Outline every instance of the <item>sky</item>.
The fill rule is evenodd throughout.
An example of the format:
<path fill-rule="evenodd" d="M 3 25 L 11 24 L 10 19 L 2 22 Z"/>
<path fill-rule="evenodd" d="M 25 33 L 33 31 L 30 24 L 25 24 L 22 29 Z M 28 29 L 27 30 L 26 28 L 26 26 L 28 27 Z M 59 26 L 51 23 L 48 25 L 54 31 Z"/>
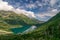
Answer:
<path fill-rule="evenodd" d="M 22 13 L 23 14 L 31 18 L 32 18 L 32 17 L 37 19 L 40 20 L 45 21 L 49 20 L 49 19 L 57 14 L 60 10 L 60 0 L 0 0 L 0 10 L 13 11 L 17 13 L 18 14 Z"/>

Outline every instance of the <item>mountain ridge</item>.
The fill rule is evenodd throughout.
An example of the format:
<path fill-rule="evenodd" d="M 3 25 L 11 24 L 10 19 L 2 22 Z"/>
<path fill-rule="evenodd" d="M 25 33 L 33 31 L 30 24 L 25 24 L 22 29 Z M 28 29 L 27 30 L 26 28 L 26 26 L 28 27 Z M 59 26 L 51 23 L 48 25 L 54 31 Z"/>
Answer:
<path fill-rule="evenodd" d="M 0 29 L 10 30 L 8 29 L 13 28 L 19 28 L 25 26 L 30 26 L 38 24 L 41 24 L 38 22 L 41 22 L 35 19 L 31 18 L 30 18 L 25 15 L 21 14 L 23 13 L 19 14 L 14 13 L 16 12 L 10 11 L 5 11 L 1 10 L 0 13 Z"/>
<path fill-rule="evenodd" d="M 1 36 L 0 37 L 1 39 L 2 37 L 2 40 L 4 39 L 9 40 L 60 40 L 60 11 L 58 14 L 53 17 L 48 21 L 46 22 L 35 30 L 36 31 L 30 32 L 27 34 L 22 34 L 24 35 L 19 34 L 15 35 L 13 34 L 6 36 L 7 35 Z M 8 38 L 7 39 L 7 37 L 8 37 Z"/>

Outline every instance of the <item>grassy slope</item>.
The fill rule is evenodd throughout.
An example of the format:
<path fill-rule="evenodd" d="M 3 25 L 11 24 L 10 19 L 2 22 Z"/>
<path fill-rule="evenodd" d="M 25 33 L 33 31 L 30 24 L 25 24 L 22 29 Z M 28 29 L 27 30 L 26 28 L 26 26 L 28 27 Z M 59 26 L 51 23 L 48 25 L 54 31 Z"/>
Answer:
<path fill-rule="evenodd" d="M 0 11 L 0 30 L 7 30 L 11 28 L 15 28 L 28 25 L 28 26 L 38 24 L 39 21 L 38 20 L 34 20 L 22 14 L 16 14 L 15 12 L 9 11 L 2 11 L 4 10 Z"/>
<path fill-rule="evenodd" d="M 52 18 L 47 22 L 45 23 L 39 28 L 34 32 L 33 32 L 29 34 L 25 37 L 28 39 L 28 38 L 31 37 L 36 38 L 41 40 L 45 39 L 43 40 L 60 40 L 59 37 L 60 39 L 60 13 L 57 14 L 57 15 Z M 27 38 L 28 35 L 29 35 L 29 37 Z"/>
<path fill-rule="evenodd" d="M 28 34 L 22 35 L 9 35 L 8 38 L 6 38 L 5 37 L 8 37 L 6 36 L 0 36 L 2 38 L 4 38 L 1 40 L 3 40 L 5 38 L 6 39 L 7 40 L 11 39 L 9 40 L 60 40 L 60 13 L 57 14 L 57 15 L 52 18 L 47 22 L 45 23 L 33 32 Z"/>
<path fill-rule="evenodd" d="M 57 15 L 52 18 L 47 22 L 45 23 L 33 32 L 28 34 L 22 35 L 14 35 L 4 36 L 0 36 L 1 40 L 60 40 L 60 13 L 57 14 Z"/>

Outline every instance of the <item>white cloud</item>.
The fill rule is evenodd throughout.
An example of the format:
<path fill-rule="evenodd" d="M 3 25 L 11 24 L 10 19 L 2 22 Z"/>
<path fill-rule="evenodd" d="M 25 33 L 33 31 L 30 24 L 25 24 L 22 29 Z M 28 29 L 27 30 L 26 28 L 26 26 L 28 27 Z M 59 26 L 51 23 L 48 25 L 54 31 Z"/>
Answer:
<path fill-rule="evenodd" d="M 32 9 L 32 8 L 36 8 L 37 7 L 35 3 L 33 4 L 27 4 L 26 7 Z"/>
<path fill-rule="evenodd" d="M 13 12 L 19 13 L 17 14 L 21 14 L 21 13 L 31 18 L 33 18 L 31 17 L 35 18 L 35 16 L 34 12 L 23 10 L 18 8 Z"/>
<path fill-rule="evenodd" d="M 57 9 L 53 9 L 52 12 L 57 12 L 58 10 Z"/>
<path fill-rule="evenodd" d="M 25 5 L 27 8 L 34 9 L 38 7 L 38 6 L 42 7 L 44 5 L 38 1 L 40 0 L 38 0 L 34 3 L 33 1 L 30 1 L 30 4 Z"/>
<path fill-rule="evenodd" d="M 37 14 L 36 15 L 41 18 L 45 18 L 45 16 L 49 16 L 52 17 L 56 15 L 59 11 L 56 9 L 54 9 L 45 13 L 41 13 Z"/>
<path fill-rule="evenodd" d="M 6 11 L 14 9 L 13 8 L 11 5 L 8 5 L 8 2 L 3 2 L 5 1 L 0 0 L 0 10 L 5 10 Z"/>
<path fill-rule="evenodd" d="M 51 6 L 55 6 L 53 5 L 59 0 L 50 0 L 50 1 Z"/>
<path fill-rule="evenodd" d="M 30 3 L 25 5 L 27 9 L 28 8 L 33 9 L 38 8 L 38 6 L 42 7 L 43 6 L 42 2 L 41 4 L 39 0 L 36 0 L 36 2 L 34 2 L 31 0 Z"/>
<path fill-rule="evenodd" d="M 35 18 L 34 12 L 24 10 L 17 8 L 16 10 L 12 5 L 8 5 L 8 2 L 3 2 L 5 1 L 0 0 L 0 10 L 11 11 L 13 11 L 17 13 L 17 14 L 21 14 L 21 13 L 31 18 L 34 17 Z M 29 6 L 31 5 L 33 7 L 35 6 L 31 4 Z"/>
<path fill-rule="evenodd" d="M 36 1 L 36 4 L 39 6 L 43 6 L 43 4 L 38 1 Z"/>
<path fill-rule="evenodd" d="M 13 6 L 8 4 L 8 2 L 4 2 L 4 1 L 0 0 L 0 10 L 5 10 L 6 11 L 10 10 L 16 12 L 17 14 L 21 14 L 21 13 L 31 18 L 33 17 L 33 18 L 37 18 L 36 16 L 40 17 L 40 18 L 44 18 L 45 16 L 49 16 L 52 17 L 57 14 L 58 11 L 57 9 L 49 10 L 50 8 L 48 9 L 49 11 L 45 13 L 40 13 L 35 15 L 34 12 L 31 11 L 27 11 L 23 9 L 19 9 L 19 8 L 16 9 Z M 39 6 L 43 6 L 44 5 L 39 2 L 39 1 L 36 1 L 36 3 L 34 3 L 32 2 L 29 4 L 28 5 L 25 5 L 27 8 L 36 8 L 37 7 L 37 5 Z M 53 6 L 57 2 L 57 0 L 52 0 L 50 1 L 51 6 Z M 20 6 L 20 8 L 25 8 L 23 6 Z M 45 0 L 45 1 L 48 1 L 48 0 Z M 16 5 L 19 6 L 19 5 Z M 59 7 L 60 7 L 60 4 Z M 36 4 L 38 4 L 36 5 Z M 19 4 L 19 3 L 18 3 Z"/>

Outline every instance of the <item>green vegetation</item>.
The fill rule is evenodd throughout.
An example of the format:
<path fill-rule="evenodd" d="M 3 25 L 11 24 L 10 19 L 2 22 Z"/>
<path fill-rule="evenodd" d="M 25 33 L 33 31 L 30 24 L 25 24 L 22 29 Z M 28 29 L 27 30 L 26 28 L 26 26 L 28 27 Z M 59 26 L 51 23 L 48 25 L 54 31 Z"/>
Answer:
<path fill-rule="evenodd" d="M 16 14 L 15 12 L 9 11 L 2 11 L 4 10 L 0 11 L 0 29 L 3 29 L 8 31 L 10 28 L 18 28 L 23 26 L 27 26 L 25 25 L 29 26 L 39 24 L 39 21 L 37 20 L 33 20 L 33 19 L 26 16 L 22 14 Z"/>
<path fill-rule="evenodd" d="M 48 21 L 46 22 L 35 30 L 34 32 L 29 32 L 31 33 L 20 35 L 22 34 L 13 35 L 15 34 L 2 35 L 0 36 L 0 40 L 60 40 L 60 11 L 59 13 Z"/>

